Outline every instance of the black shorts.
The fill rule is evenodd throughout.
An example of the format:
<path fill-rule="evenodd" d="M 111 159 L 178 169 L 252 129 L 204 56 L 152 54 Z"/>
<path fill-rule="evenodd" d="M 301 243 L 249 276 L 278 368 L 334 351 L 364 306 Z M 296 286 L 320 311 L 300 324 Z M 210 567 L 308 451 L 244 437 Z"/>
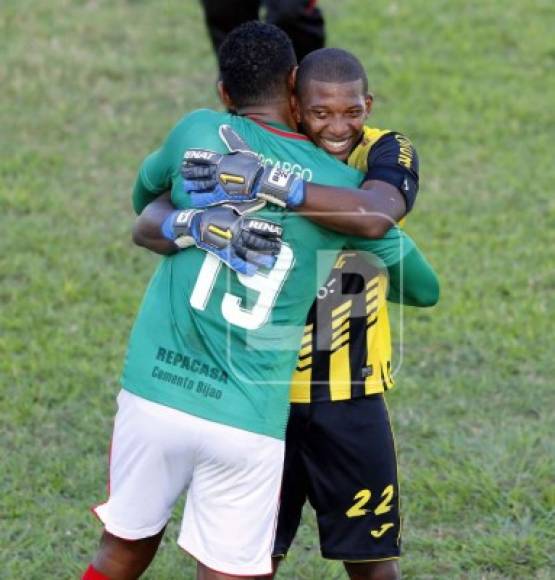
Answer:
<path fill-rule="evenodd" d="M 400 530 L 399 497 L 395 448 L 386 406 L 382 394 L 339 402 L 323 402 L 308 404 L 293 404 L 287 429 L 285 462 L 280 510 L 273 555 L 283 555 L 287 553 L 299 525 L 303 506 L 307 498 L 316 512 L 322 557 L 347 561 L 367 561 L 397 558 L 400 554 Z"/>

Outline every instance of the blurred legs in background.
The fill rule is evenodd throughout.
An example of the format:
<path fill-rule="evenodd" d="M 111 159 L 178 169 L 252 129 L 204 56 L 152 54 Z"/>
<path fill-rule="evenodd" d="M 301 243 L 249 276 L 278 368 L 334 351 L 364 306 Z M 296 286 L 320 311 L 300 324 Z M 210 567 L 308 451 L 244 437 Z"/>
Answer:
<path fill-rule="evenodd" d="M 216 53 L 227 34 L 234 28 L 244 22 L 258 19 L 261 6 L 266 9 L 266 21 L 279 27 L 287 33 L 292 41 L 299 61 L 309 52 L 323 47 L 325 43 L 325 31 L 323 15 L 314 0 L 202 0 L 205 19 L 209 34 Z"/>

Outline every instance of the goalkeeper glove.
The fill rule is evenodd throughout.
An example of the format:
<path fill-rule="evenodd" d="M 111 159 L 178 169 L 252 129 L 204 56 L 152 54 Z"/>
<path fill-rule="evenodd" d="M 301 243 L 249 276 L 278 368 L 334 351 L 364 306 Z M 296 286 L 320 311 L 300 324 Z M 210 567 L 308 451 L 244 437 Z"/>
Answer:
<path fill-rule="evenodd" d="M 250 201 L 258 198 L 283 207 L 294 208 L 303 204 L 305 196 L 305 182 L 295 174 L 282 170 L 276 165 L 264 165 L 238 134 L 228 125 L 221 125 L 219 134 L 231 153 L 223 155 L 208 150 L 192 149 L 185 153 L 181 172 L 184 179 L 184 189 L 191 194 L 192 207 L 204 207 L 229 202 L 239 202 Z"/>
<path fill-rule="evenodd" d="M 204 210 L 175 210 L 164 221 L 161 229 L 164 237 L 173 241 L 180 249 L 194 245 L 215 255 L 235 271 L 250 276 L 254 275 L 260 267 L 272 268 L 281 249 L 282 226 L 269 221 L 251 217 L 246 217 L 235 207 L 225 205 Z"/>

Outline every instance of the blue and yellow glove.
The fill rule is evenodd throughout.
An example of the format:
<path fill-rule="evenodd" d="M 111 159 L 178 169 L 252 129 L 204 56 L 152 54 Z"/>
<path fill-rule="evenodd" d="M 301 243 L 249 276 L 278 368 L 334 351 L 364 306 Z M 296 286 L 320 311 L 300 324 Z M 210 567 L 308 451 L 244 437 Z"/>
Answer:
<path fill-rule="evenodd" d="M 224 205 L 204 210 L 175 210 L 164 221 L 161 228 L 164 237 L 173 241 L 180 248 L 186 248 L 194 245 L 215 255 L 235 271 L 250 276 L 255 274 L 260 267 L 272 268 L 281 249 L 282 227 L 270 221 L 243 215 L 236 207 Z M 253 208 L 251 204 L 246 211 L 253 211 L 259 208 L 261 204 Z"/>
<path fill-rule="evenodd" d="M 202 149 L 192 149 L 185 152 L 181 171 L 184 181 L 185 191 L 191 194 L 191 203 L 193 207 L 204 207 L 231 202 L 244 202 L 260 199 L 282 207 L 294 208 L 303 204 L 305 197 L 305 182 L 295 174 L 284 171 L 276 165 L 264 165 L 241 137 L 228 125 L 221 125 L 219 134 L 231 153 L 225 155 Z"/>

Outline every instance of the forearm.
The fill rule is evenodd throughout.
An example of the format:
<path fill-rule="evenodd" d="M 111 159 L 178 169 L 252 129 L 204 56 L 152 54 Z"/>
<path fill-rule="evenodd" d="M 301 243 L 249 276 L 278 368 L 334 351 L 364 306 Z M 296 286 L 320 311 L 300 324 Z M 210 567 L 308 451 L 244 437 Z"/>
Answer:
<path fill-rule="evenodd" d="M 306 184 L 306 195 L 303 205 L 298 208 L 299 212 L 320 225 L 339 232 L 358 236 L 364 238 L 374 239 L 383 237 L 388 230 L 405 215 L 406 209 L 404 199 L 398 189 L 384 182 L 368 181 L 363 184 L 362 189 L 341 188 L 326 186 L 310 183 Z"/>
<path fill-rule="evenodd" d="M 388 300 L 392 302 L 401 303 L 405 305 L 423 307 L 429 307 L 438 303 L 440 291 L 438 277 L 430 264 L 418 248 L 414 247 L 401 261 L 388 268 L 389 278 L 389 285 Z"/>
<path fill-rule="evenodd" d="M 168 192 L 160 196 L 147 206 L 137 218 L 133 228 L 132 236 L 133 242 L 137 245 L 159 254 L 166 255 L 175 253 L 178 249 L 174 242 L 165 238 L 161 232 L 161 225 L 164 221 L 175 209 L 170 200 L 170 193 Z"/>

